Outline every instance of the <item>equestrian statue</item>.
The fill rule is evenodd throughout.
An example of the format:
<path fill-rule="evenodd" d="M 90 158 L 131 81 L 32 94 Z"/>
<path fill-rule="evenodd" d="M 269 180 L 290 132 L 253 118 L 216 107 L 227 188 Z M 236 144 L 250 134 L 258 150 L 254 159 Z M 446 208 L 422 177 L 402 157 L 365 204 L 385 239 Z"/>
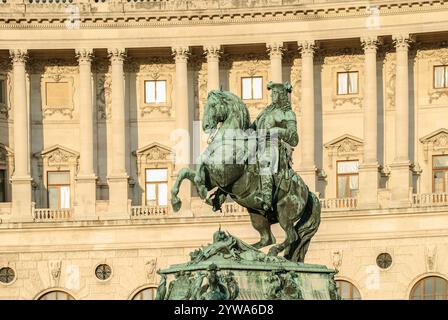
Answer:
<path fill-rule="evenodd" d="M 296 262 L 303 262 L 311 240 L 319 227 L 321 210 L 319 200 L 315 194 L 310 191 L 302 179 L 292 168 L 292 151 L 299 141 L 296 118 L 287 95 L 293 90 L 289 83 L 269 83 L 267 87 L 271 91 L 272 101 L 261 113 L 253 123 L 250 122 L 248 109 L 241 99 L 232 93 L 219 90 L 213 90 L 209 92 L 202 121 L 202 129 L 210 135 L 207 148 L 200 157 L 195 170 L 188 168 L 181 169 L 173 186 L 171 201 L 174 211 L 180 210 L 181 204 L 178 194 L 182 181 L 187 178 L 194 184 L 200 197 L 216 211 L 220 209 L 228 195 L 240 205 L 246 208 L 250 216 L 252 225 L 260 233 L 260 240 L 252 246 L 258 249 L 271 245 L 268 255 L 276 256 L 283 251 L 285 259 Z M 271 231 L 271 224 L 279 223 L 286 236 L 282 243 L 276 245 L 276 240 Z"/>

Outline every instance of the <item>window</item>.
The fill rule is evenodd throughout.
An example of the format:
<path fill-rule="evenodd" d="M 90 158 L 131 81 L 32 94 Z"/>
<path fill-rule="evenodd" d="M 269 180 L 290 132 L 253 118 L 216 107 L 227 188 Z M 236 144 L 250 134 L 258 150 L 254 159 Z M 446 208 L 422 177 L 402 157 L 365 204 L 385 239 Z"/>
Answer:
<path fill-rule="evenodd" d="M 38 300 L 75 300 L 74 297 L 67 293 L 63 291 L 51 291 L 41 296 Z"/>
<path fill-rule="evenodd" d="M 336 280 L 336 283 L 339 295 L 341 296 L 341 299 L 346 300 L 361 300 L 361 296 L 359 290 L 350 282 L 342 280 Z"/>
<path fill-rule="evenodd" d="M 244 77 L 241 79 L 242 83 L 242 100 L 262 99 L 263 95 L 262 90 L 263 87 L 262 82 L 262 77 Z"/>
<path fill-rule="evenodd" d="M 448 65 L 444 65 L 440 66 L 435 66 L 434 69 L 434 88 L 448 88 Z"/>
<path fill-rule="evenodd" d="M 448 300 L 448 281 L 440 277 L 435 276 L 431 276 L 423 279 L 417 282 L 411 291 L 410 298 L 412 300 Z"/>
<path fill-rule="evenodd" d="M 354 192 L 358 190 L 358 161 L 337 161 L 337 198 L 346 198 L 355 197 Z"/>
<path fill-rule="evenodd" d="M 6 170 L 4 170 L 0 169 L 0 202 L 5 202 L 6 200 L 6 183 L 7 185 L 6 178 Z"/>
<path fill-rule="evenodd" d="M 13 269 L 9 267 L 4 267 L 0 268 L 0 282 L 6 284 L 8 284 L 12 282 L 15 278 L 15 273 Z"/>
<path fill-rule="evenodd" d="M 168 196 L 168 169 L 146 169 L 146 205 L 157 206 L 167 206 L 168 202 L 167 196 Z"/>
<path fill-rule="evenodd" d="M 337 75 L 338 80 L 337 85 L 337 89 L 338 95 L 357 94 L 358 92 L 358 72 L 356 71 L 354 72 L 339 72 Z"/>
<path fill-rule="evenodd" d="M 166 81 L 164 80 L 152 80 L 148 81 L 145 81 L 145 103 L 148 104 L 165 103 L 166 101 Z"/>
<path fill-rule="evenodd" d="M 57 209 L 70 208 L 70 172 L 61 171 L 59 172 L 48 172 L 48 204 L 50 209 Z"/>
<path fill-rule="evenodd" d="M 381 269 L 385 269 L 389 268 L 392 264 L 392 256 L 388 253 L 382 253 L 378 255 L 376 260 L 377 266 L 381 268 Z"/>
<path fill-rule="evenodd" d="M 433 192 L 436 193 L 446 193 L 447 191 L 448 177 L 448 155 L 442 155 L 440 156 L 434 156 L 433 159 Z"/>
<path fill-rule="evenodd" d="M 103 280 L 104 281 L 110 278 L 112 274 L 112 268 L 107 264 L 101 264 L 97 266 L 95 270 L 95 275 L 99 280 Z"/>
<path fill-rule="evenodd" d="M 154 287 L 150 287 L 141 290 L 134 295 L 132 299 L 133 300 L 155 300 L 156 296 L 156 288 Z"/>

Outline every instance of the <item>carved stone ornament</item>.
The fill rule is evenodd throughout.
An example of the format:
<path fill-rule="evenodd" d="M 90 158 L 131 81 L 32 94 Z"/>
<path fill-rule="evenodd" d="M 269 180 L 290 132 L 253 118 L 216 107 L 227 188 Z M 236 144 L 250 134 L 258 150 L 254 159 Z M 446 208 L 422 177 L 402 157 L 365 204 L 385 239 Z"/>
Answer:
<path fill-rule="evenodd" d="M 333 267 L 338 271 L 342 263 L 343 253 L 343 251 L 341 250 L 336 250 L 331 253 L 332 263 Z"/>
<path fill-rule="evenodd" d="M 13 104 L 12 95 L 13 97 L 13 91 L 12 93 L 13 87 L 12 82 L 10 78 L 7 70 L 7 66 L 6 65 L 3 69 L 1 65 L 0 68 L 0 80 L 3 80 L 3 88 L 0 87 L 0 90 L 3 90 L 3 101 L 0 101 L 0 120 L 6 120 L 10 119 L 12 114 L 11 111 L 11 107 Z"/>
<path fill-rule="evenodd" d="M 155 278 L 157 263 L 157 258 L 155 258 L 150 260 L 145 263 L 145 272 L 148 283 L 155 283 Z"/>
<path fill-rule="evenodd" d="M 126 49 L 122 48 L 110 48 L 106 51 L 108 52 L 108 56 L 111 62 L 111 64 L 118 63 L 122 64 L 126 57 Z"/>
<path fill-rule="evenodd" d="M 442 128 L 425 136 L 420 139 L 420 141 L 423 145 L 424 149 L 424 159 L 427 163 L 429 157 L 429 153 L 440 153 L 444 154 L 448 153 L 448 129 Z"/>
<path fill-rule="evenodd" d="M 267 52 L 271 58 L 273 58 L 277 57 L 281 58 L 284 51 L 283 44 L 282 42 L 269 42 L 271 43 L 267 43 L 266 48 L 267 46 Z"/>
<path fill-rule="evenodd" d="M 206 57 L 208 62 L 209 61 L 218 61 L 222 53 L 221 50 L 220 45 L 206 45 L 208 46 L 204 46 L 204 54 Z"/>
<path fill-rule="evenodd" d="M 152 167 L 157 167 L 159 164 L 165 167 L 174 163 L 175 156 L 174 151 L 170 148 L 161 144 L 157 143 L 152 143 L 133 152 L 133 154 L 137 159 L 137 173 L 143 172 L 148 165 Z"/>
<path fill-rule="evenodd" d="M 111 117 L 111 73 L 103 74 L 98 75 L 96 83 L 96 98 L 98 115 L 98 119 L 103 120 L 109 120 Z"/>
<path fill-rule="evenodd" d="M 12 59 L 13 64 L 25 64 L 28 58 L 28 51 L 25 49 L 11 49 L 9 50 L 11 61 Z"/>
<path fill-rule="evenodd" d="M 61 268 L 62 262 L 63 261 L 59 260 L 48 261 L 50 277 L 52 285 L 53 286 L 59 286 L 59 282 L 61 274 Z"/>
<path fill-rule="evenodd" d="M 172 53 L 175 59 L 176 63 L 186 63 L 190 54 L 190 52 L 188 46 L 177 46 L 172 48 Z"/>
<path fill-rule="evenodd" d="M 434 272 L 436 269 L 437 248 L 437 246 L 436 245 L 429 245 L 425 247 L 425 258 L 426 268 L 427 272 Z"/>
<path fill-rule="evenodd" d="M 53 167 L 58 169 L 70 167 L 74 166 L 78 167 L 79 153 L 59 145 L 54 146 L 46 149 L 41 152 L 34 154 L 34 157 L 40 158 L 45 166 L 49 167 Z"/>
<path fill-rule="evenodd" d="M 396 52 L 389 52 L 385 54 L 384 64 L 385 82 L 386 104 L 387 110 L 395 110 L 395 106 L 396 74 Z"/>
<path fill-rule="evenodd" d="M 328 150 L 329 164 L 332 168 L 333 161 L 333 157 L 348 159 L 355 157 L 360 158 L 363 153 L 363 140 L 360 139 L 348 134 L 346 134 L 325 144 L 324 147 Z"/>

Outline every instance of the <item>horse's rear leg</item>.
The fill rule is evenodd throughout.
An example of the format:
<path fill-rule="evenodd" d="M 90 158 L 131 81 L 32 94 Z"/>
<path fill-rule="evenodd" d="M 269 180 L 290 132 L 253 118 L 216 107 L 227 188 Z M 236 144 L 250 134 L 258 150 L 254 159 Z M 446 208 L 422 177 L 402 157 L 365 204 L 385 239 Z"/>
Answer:
<path fill-rule="evenodd" d="M 271 230 L 271 226 L 267 218 L 262 215 L 249 210 L 248 209 L 251 220 L 252 226 L 259 232 L 260 236 L 260 241 L 259 241 L 251 246 L 253 246 L 258 249 L 276 243 L 276 240 Z"/>
<path fill-rule="evenodd" d="M 285 240 L 281 244 L 271 247 L 268 254 L 271 255 L 277 255 L 288 247 L 296 241 L 298 240 L 298 235 L 296 230 L 294 226 L 295 219 L 291 218 L 282 206 L 277 206 L 278 213 L 279 223 L 281 227 L 285 232 L 286 236 Z"/>

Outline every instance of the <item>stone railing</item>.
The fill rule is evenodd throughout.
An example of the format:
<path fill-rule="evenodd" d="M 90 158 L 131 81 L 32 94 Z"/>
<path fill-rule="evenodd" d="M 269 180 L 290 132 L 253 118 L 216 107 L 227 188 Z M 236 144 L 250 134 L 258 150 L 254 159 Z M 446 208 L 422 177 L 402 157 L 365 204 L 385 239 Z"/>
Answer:
<path fill-rule="evenodd" d="M 158 216 L 164 216 L 169 214 L 170 210 L 169 211 L 169 206 L 132 206 L 131 209 L 131 219 L 136 218 L 144 218 Z"/>
<path fill-rule="evenodd" d="M 413 194 L 412 197 L 412 205 L 415 207 L 422 207 L 443 206 L 447 206 L 448 204 L 448 193 L 430 193 L 426 194 Z"/>
<path fill-rule="evenodd" d="M 248 214 L 247 209 L 234 202 L 230 202 L 228 203 L 224 203 L 222 206 L 222 213 L 225 215 L 244 215 Z"/>
<path fill-rule="evenodd" d="M 339 210 L 356 209 L 357 207 L 357 198 L 335 198 L 331 199 L 321 199 L 320 201 L 322 210 Z"/>
<path fill-rule="evenodd" d="M 33 211 L 33 216 L 35 221 L 40 221 L 44 222 L 46 221 L 51 222 L 65 220 L 69 220 L 71 219 L 73 215 L 73 211 L 70 207 L 70 209 L 59 209 L 39 208 L 35 208 Z"/>

